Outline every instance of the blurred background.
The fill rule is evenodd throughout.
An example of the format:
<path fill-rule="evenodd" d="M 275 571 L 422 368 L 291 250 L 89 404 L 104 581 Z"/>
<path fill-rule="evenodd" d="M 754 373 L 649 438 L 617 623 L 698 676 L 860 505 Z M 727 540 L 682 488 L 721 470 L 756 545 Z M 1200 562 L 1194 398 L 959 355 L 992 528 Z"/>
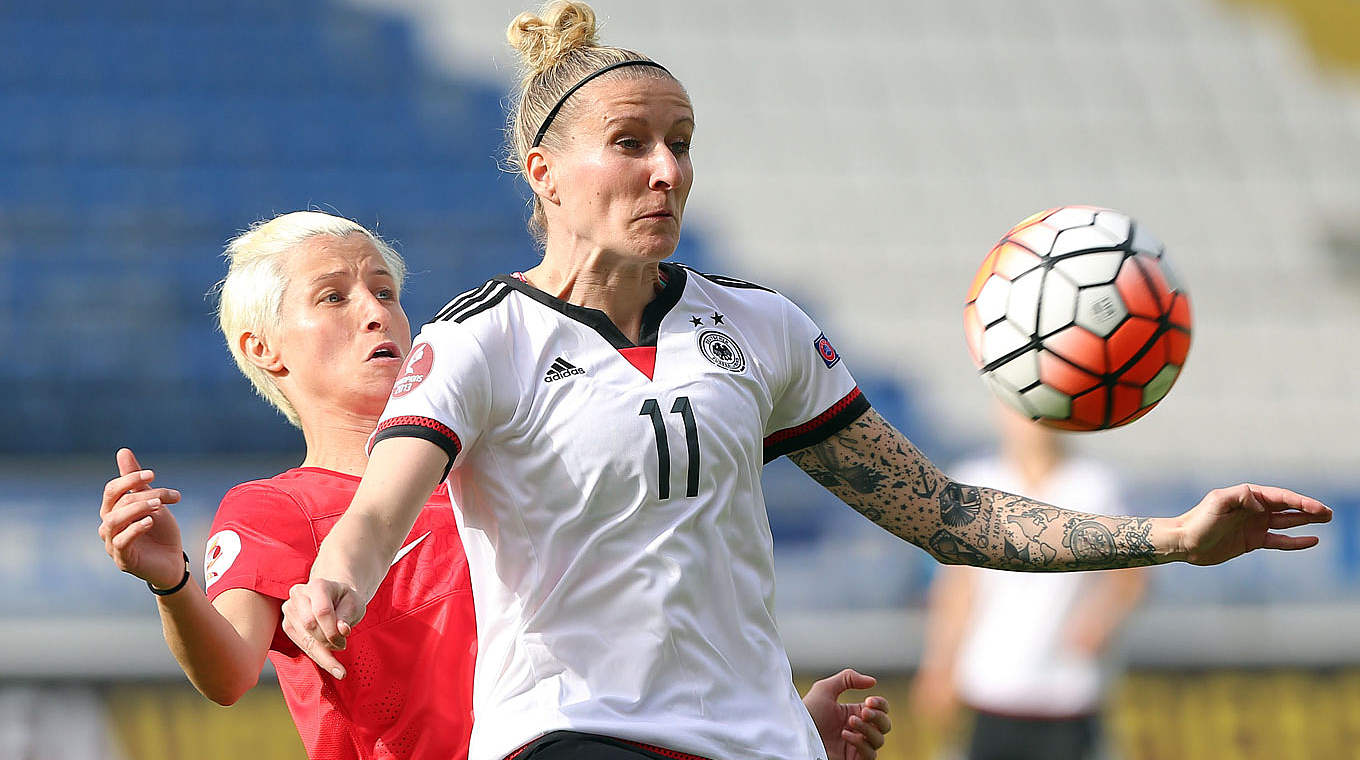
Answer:
<path fill-rule="evenodd" d="M 1072 446 L 1118 470 L 1134 513 L 1175 515 L 1212 487 L 1246 479 L 1281 483 L 1324 499 L 1338 511 L 1319 548 L 1299 555 L 1255 554 L 1220 568 L 1159 567 L 1121 642 L 1130 672 L 1118 685 L 1109 721 L 1124 758 L 1360 758 L 1360 457 L 1354 444 L 1360 424 L 1360 6 L 1346 0 L 921 0 L 596 2 L 605 42 L 637 49 L 666 64 L 690 90 L 697 114 L 696 175 L 678 261 L 773 286 L 805 306 L 833 338 L 877 408 L 941 464 L 993 446 L 990 401 L 963 348 L 960 308 L 973 271 L 1003 231 L 1038 209 L 1077 202 L 1125 210 L 1163 239 L 1194 300 L 1196 338 L 1179 384 L 1155 412 L 1127 429 L 1078 437 Z M 531 267 L 537 255 L 524 229 L 527 190 L 498 168 L 504 104 L 515 70 L 503 33 L 521 2 L 413 0 L 64 0 L 0 3 L 0 346 L 9 357 L 0 373 L 0 759 L 300 758 L 302 753 L 275 686 L 265 682 L 234 708 L 217 708 L 191 691 L 163 646 L 152 596 L 110 563 L 96 534 L 99 492 L 124 444 L 186 498 L 176 510 L 196 566 L 216 502 L 233 483 L 274 474 L 301 461 L 301 436 L 251 392 L 216 333 L 210 289 L 223 274 L 222 244 L 256 219 L 310 207 L 350 216 L 394 242 L 413 270 L 402 300 L 417 325 L 451 296 L 493 274 Z M 880 675 L 898 718 L 885 758 L 929 758 L 941 738 L 913 724 L 905 685 L 921 651 L 922 606 L 934 561 L 862 520 L 785 461 L 768 468 L 767 497 L 776 540 L 781 628 L 804 681 L 849 665 Z"/>

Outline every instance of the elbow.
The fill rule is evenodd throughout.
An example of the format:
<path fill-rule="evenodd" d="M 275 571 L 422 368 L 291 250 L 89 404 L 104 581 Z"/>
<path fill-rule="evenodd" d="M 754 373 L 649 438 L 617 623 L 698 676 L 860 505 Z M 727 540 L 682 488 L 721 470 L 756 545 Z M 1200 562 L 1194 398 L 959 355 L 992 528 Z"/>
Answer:
<path fill-rule="evenodd" d="M 206 698 L 219 705 L 226 707 L 234 705 L 241 697 L 258 683 L 258 675 L 252 678 L 242 679 L 239 682 L 209 685 L 204 684 L 198 685 L 198 689 Z"/>
<path fill-rule="evenodd" d="M 230 707 L 238 701 L 241 695 L 233 692 L 222 692 L 220 693 L 206 693 L 207 698 L 219 705 L 225 707 Z"/>

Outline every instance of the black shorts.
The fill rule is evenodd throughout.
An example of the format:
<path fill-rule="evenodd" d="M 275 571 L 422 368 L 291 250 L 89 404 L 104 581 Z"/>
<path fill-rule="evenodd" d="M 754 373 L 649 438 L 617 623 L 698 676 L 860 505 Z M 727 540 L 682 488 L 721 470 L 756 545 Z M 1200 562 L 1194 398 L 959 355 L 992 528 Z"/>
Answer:
<path fill-rule="evenodd" d="M 635 742 L 608 737 L 571 731 L 555 731 L 538 738 L 510 756 L 514 760 L 708 760 L 703 758 L 685 753 Z"/>
<path fill-rule="evenodd" d="M 973 760 L 1088 760 L 1096 758 L 1101 748 L 1101 731 L 1098 717 L 1094 715 L 1057 719 L 1012 717 L 977 711 L 967 758 Z"/>

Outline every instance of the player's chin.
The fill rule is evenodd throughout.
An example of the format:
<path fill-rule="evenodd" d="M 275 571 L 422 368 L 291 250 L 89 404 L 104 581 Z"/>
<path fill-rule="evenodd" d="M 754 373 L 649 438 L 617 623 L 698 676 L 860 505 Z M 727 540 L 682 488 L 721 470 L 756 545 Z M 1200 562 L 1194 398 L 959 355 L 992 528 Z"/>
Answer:
<path fill-rule="evenodd" d="M 354 390 L 356 396 L 365 397 L 380 397 L 385 401 L 390 395 L 393 386 L 400 375 L 401 363 L 393 365 L 371 363 L 365 363 L 363 371 L 360 375 L 361 381 Z"/>
<path fill-rule="evenodd" d="M 676 223 L 667 225 L 657 225 L 670 229 L 655 229 L 633 236 L 631 250 L 641 257 L 654 261 L 661 261 L 671 256 L 675 251 L 679 241 L 679 225 Z"/>

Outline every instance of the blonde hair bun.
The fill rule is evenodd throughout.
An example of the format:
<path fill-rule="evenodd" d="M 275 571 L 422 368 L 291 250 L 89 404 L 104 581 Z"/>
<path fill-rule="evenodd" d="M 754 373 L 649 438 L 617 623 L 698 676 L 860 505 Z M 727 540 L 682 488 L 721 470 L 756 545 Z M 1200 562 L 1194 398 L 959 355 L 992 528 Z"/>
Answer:
<path fill-rule="evenodd" d="M 507 41 L 519 52 L 526 79 L 542 74 L 555 66 L 574 50 L 597 45 L 597 26 L 595 12 L 588 4 L 571 0 L 553 0 L 542 7 L 538 15 L 528 12 L 522 13 L 512 21 L 507 31 Z"/>

